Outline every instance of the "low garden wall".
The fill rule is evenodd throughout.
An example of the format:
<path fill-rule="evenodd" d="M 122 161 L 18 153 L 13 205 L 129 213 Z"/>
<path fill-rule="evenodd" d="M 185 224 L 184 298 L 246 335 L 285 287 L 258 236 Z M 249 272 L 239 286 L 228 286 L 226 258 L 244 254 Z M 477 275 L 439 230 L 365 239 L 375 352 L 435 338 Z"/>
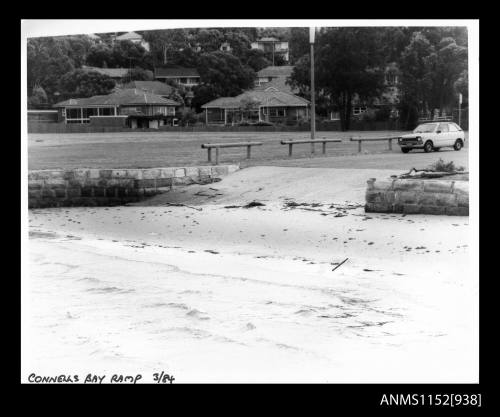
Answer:
<path fill-rule="evenodd" d="M 28 175 L 28 208 L 34 208 L 68 206 L 84 206 L 117 205 L 140 200 L 145 197 L 169 190 L 174 186 L 183 186 L 197 183 L 202 184 L 210 183 L 239 169 L 239 165 L 219 165 L 217 166 L 183 167 L 139 169 L 85 169 L 63 170 L 44 170 L 30 171 Z"/>
<path fill-rule="evenodd" d="M 452 215 L 469 216 L 469 181 L 462 180 L 441 179 L 437 180 L 421 179 L 392 179 L 379 181 L 374 178 L 367 181 L 365 212 L 420 214 Z"/>
<path fill-rule="evenodd" d="M 157 129 L 134 129 L 122 126 L 113 126 L 109 125 L 103 126 L 95 124 L 78 124 L 48 123 L 28 121 L 28 133 L 98 133 L 121 132 L 136 132 L 140 131 L 157 132 L 306 132 L 310 131 L 310 125 L 306 123 L 299 125 L 249 126 L 200 125 L 192 126 L 161 126 Z M 386 122 L 372 122 L 352 121 L 349 129 L 355 131 L 400 130 L 400 126 L 396 123 Z M 341 131 L 340 122 L 318 122 L 316 125 L 316 131 Z"/>

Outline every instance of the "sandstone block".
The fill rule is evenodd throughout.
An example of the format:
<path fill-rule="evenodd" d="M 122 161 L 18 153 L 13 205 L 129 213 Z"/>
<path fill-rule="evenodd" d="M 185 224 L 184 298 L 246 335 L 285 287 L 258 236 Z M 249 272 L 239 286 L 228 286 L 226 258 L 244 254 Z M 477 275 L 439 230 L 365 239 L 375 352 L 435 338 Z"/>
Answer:
<path fill-rule="evenodd" d="M 211 167 L 211 175 L 214 176 L 218 177 L 227 175 L 228 173 L 228 167 L 226 166 L 213 166 L 215 167 Z"/>
<path fill-rule="evenodd" d="M 424 185 L 424 191 L 427 193 L 451 193 L 452 191 L 453 182 L 451 181 L 425 180 L 427 181 L 423 181 Z"/>
<path fill-rule="evenodd" d="M 421 211 L 421 206 L 417 204 L 404 204 L 403 209 L 403 213 L 408 214 L 419 214 Z"/>
<path fill-rule="evenodd" d="M 142 179 L 142 169 L 127 169 L 126 174 L 127 178 L 136 179 Z"/>
<path fill-rule="evenodd" d="M 442 215 L 446 214 L 446 209 L 444 206 L 426 205 L 422 205 L 421 208 L 421 213 L 424 214 L 438 215 Z"/>
<path fill-rule="evenodd" d="M 144 169 L 142 172 L 142 178 L 145 179 L 155 179 L 160 177 L 161 170 L 158 168 L 152 168 L 150 169 Z"/>
<path fill-rule="evenodd" d="M 420 195 L 421 194 L 416 191 L 397 191 L 395 194 L 395 201 L 396 203 L 405 205 L 408 204 L 417 204 Z"/>
<path fill-rule="evenodd" d="M 173 178 L 175 173 L 175 169 L 173 168 L 160 168 L 160 178 Z"/>
<path fill-rule="evenodd" d="M 176 168 L 174 172 L 174 177 L 177 178 L 184 177 L 186 175 L 185 172 L 185 168 Z"/>
<path fill-rule="evenodd" d="M 393 189 L 396 191 L 423 191 L 423 181 L 419 180 L 395 180 L 393 184 Z"/>
<path fill-rule="evenodd" d="M 446 213 L 447 215 L 464 216 L 469 216 L 469 208 L 467 207 L 446 207 Z"/>

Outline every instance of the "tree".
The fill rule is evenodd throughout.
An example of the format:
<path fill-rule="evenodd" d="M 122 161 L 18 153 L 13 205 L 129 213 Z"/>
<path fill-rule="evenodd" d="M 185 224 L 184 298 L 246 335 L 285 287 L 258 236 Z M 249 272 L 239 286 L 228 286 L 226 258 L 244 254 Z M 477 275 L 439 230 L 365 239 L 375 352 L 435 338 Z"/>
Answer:
<path fill-rule="evenodd" d="M 340 112 L 341 129 L 344 131 L 349 130 L 353 99 L 357 98 L 364 100 L 379 94 L 383 89 L 385 62 L 378 36 L 376 36 L 376 28 L 352 28 L 345 27 L 323 29 L 317 36 L 315 51 L 316 88 L 324 97 L 332 108 Z M 291 77 L 291 85 L 298 88 L 302 93 L 309 91 L 310 79 L 310 68 L 309 59 L 307 54 L 297 62 Z"/>
<path fill-rule="evenodd" d="M 272 62 L 267 58 L 265 53 L 261 50 L 257 49 L 248 49 L 244 55 L 242 61 L 256 72 L 260 71 L 262 69 L 272 65 Z"/>
<path fill-rule="evenodd" d="M 110 64 L 113 68 L 114 66 L 112 50 L 111 46 L 106 44 L 98 44 L 92 46 L 89 51 L 86 61 L 87 65 L 101 68 L 108 67 Z"/>
<path fill-rule="evenodd" d="M 459 46 L 453 38 L 449 37 L 445 37 L 439 42 L 435 51 L 429 58 L 431 65 L 429 77 L 430 77 L 432 84 L 429 97 L 431 108 L 438 108 L 442 111 L 453 106 L 456 102 L 457 93 L 455 89 L 455 84 L 462 74 L 467 68 L 467 48 L 463 46 Z"/>
<path fill-rule="evenodd" d="M 49 37 L 47 38 L 37 38 L 29 39 L 27 43 L 27 72 L 28 94 L 31 95 L 33 90 L 39 86 L 43 88 L 46 93 L 49 104 L 52 104 L 57 97 L 56 95 L 60 78 L 66 73 L 74 69 L 74 64 L 67 54 L 66 44 L 59 39 Z"/>
<path fill-rule="evenodd" d="M 153 67 L 152 60 L 149 54 L 140 44 L 136 44 L 130 41 L 121 41 L 115 42 L 112 46 L 105 44 L 100 44 L 92 46 L 89 51 L 87 58 L 87 64 L 91 66 L 102 67 L 105 65 L 110 68 L 127 68 L 133 65 L 137 66 L 139 63 L 143 68 L 152 69 Z"/>
<path fill-rule="evenodd" d="M 144 68 L 136 67 L 129 70 L 123 80 L 124 82 L 135 81 L 154 81 L 154 75 L 152 71 L 143 69 Z"/>
<path fill-rule="evenodd" d="M 403 52 L 399 61 L 401 72 L 400 80 L 401 100 L 400 106 L 401 112 L 401 117 L 406 128 L 411 129 L 415 124 L 419 113 L 429 111 L 429 102 L 430 90 L 432 86 L 431 73 L 431 64 L 430 57 L 434 52 L 434 48 L 425 35 L 420 32 L 413 33 L 410 43 Z"/>
<path fill-rule="evenodd" d="M 35 108 L 46 105 L 48 101 L 47 95 L 42 87 L 38 86 L 33 89 L 32 95 L 28 98 L 28 107 L 31 108 Z"/>
<path fill-rule="evenodd" d="M 147 41 L 150 45 L 150 55 L 154 66 L 165 64 L 170 64 L 171 54 L 183 49 L 190 48 L 190 44 L 189 31 L 184 29 L 169 29 L 167 30 L 160 30 L 146 31 L 143 36 L 145 41 Z"/>
<path fill-rule="evenodd" d="M 310 48 L 308 28 L 302 27 L 295 27 L 290 29 L 290 39 L 289 43 L 290 55 L 290 59 L 291 63 L 295 63 L 303 56 L 309 53 Z"/>
<path fill-rule="evenodd" d="M 220 45 L 224 42 L 224 36 L 222 32 L 218 29 L 208 29 L 202 28 L 194 35 L 193 39 L 195 43 L 199 44 L 203 52 L 213 52 L 219 50 Z"/>
<path fill-rule="evenodd" d="M 192 103 L 198 109 L 207 102 L 219 97 L 226 96 L 235 96 L 252 87 L 255 79 L 255 72 L 250 67 L 245 65 L 236 57 L 230 54 L 218 51 L 201 54 L 198 67 L 201 83 L 193 90 L 194 96 Z"/>
<path fill-rule="evenodd" d="M 77 69 L 66 74 L 61 78 L 58 86 L 62 100 L 72 98 L 84 98 L 99 95 L 105 95 L 110 94 L 115 86 L 115 81 L 108 76 L 92 71 L 86 71 L 81 69 Z"/>
<path fill-rule="evenodd" d="M 419 114 L 428 113 L 435 109 L 443 110 L 452 108 L 457 101 L 458 88 L 464 88 L 467 82 L 467 49 L 466 44 L 467 40 L 466 31 L 462 28 L 441 28 L 426 28 L 413 32 L 409 43 L 403 51 L 399 60 L 399 65 L 401 72 L 400 80 L 401 100 L 401 114 L 407 129 L 415 125 Z M 451 34 L 457 36 L 459 43 L 453 38 L 449 36 Z"/>

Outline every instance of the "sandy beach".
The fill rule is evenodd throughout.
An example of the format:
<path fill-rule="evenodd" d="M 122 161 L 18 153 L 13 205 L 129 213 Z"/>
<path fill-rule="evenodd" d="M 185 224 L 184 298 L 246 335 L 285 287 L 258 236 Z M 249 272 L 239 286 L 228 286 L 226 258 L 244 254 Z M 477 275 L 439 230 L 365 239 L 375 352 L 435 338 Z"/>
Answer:
<path fill-rule="evenodd" d="M 29 299 L 23 374 L 142 373 L 147 380 L 152 373 L 164 371 L 176 377 L 175 382 L 283 382 L 472 383 L 478 381 L 478 278 L 471 270 L 469 217 L 364 213 L 363 205 L 367 178 L 383 178 L 400 172 L 391 170 L 272 167 L 250 167 L 235 173 L 216 183 L 178 188 L 144 202 L 120 207 L 61 208 L 29 210 L 29 268 L 22 275 Z"/>

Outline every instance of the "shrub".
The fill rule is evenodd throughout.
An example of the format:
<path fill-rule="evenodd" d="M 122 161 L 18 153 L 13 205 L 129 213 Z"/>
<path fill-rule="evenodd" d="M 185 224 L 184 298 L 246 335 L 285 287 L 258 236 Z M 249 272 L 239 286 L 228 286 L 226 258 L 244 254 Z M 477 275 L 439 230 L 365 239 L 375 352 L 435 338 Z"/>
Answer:
<path fill-rule="evenodd" d="M 431 164 L 428 168 L 429 170 L 439 172 L 449 172 L 464 171 L 465 169 L 463 166 L 459 167 L 455 166 L 453 161 L 447 162 L 446 162 L 441 158 L 433 164 Z"/>
<path fill-rule="evenodd" d="M 376 112 L 373 110 L 368 110 L 365 112 L 361 114 L 360 119 L 361 121 L 372 122 L 376 120 Z"/>

